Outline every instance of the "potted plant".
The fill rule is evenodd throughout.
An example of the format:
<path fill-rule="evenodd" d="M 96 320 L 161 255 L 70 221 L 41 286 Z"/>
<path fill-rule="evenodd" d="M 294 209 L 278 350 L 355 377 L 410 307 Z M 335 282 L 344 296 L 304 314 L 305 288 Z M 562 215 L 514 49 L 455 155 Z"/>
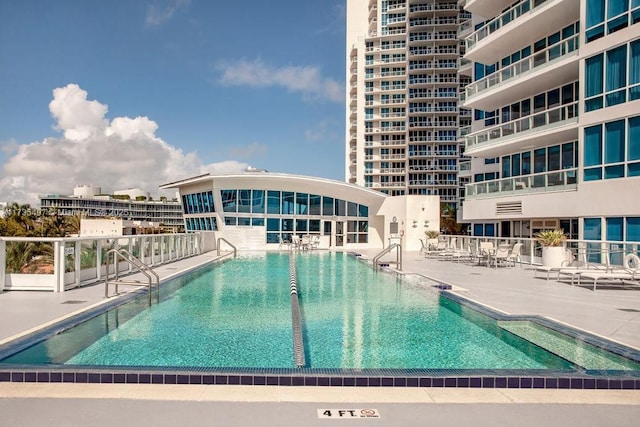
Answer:
<path fill-rule="evenodd" d="M 564 244 L 567 238 L 563 231 L 559 229 L 554 229 L 550 230 L 539 231 L 534 237 L 542 246 L 542 264 L 545 266 L 557 268 L 561 267 L 563 262 L 565 259 L 565 251 Z"/>

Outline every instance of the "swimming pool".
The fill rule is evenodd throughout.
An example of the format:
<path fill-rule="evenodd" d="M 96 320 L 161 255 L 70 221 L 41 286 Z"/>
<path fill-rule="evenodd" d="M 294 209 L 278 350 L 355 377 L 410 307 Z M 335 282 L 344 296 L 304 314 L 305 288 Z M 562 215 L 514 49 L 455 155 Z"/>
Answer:
<path fill-rule="evenodd" d="M 330 375 L 345 374 L 381 378 L 390 373 L 419 377 L 431 372 L 448 376 L 462 372 L 484 376 L 488 373 L 585 375 L 592 371 L 616 372 L 634 380 L 640 366 L 636 361 L 543 327 L 530 319 L 492 317 L 470 304 L 445 297 L 428 279 L 402 280 L 395 274 L 375 273 L 368 264 L 341 253 L 297 254 L 295 260 L 306 366 L 300 370 L 294 365 L 289 278 L 289 254 L 267 253 L 242 257 L 186 274 L 163 285 L 160 295 L 160 303 L 147 307 L 145 297 L 139 298 L 2 359 L 0 366 L 31 366 L 46 370 L 52 368 L 83 370 L 147 370 L 150 382 L 158 369 L 165 370 L 226 373 L 227 380 L 239 373 L 262 374 L 266 382 L 269 373 L 280 372 L 291 376 Z"/>

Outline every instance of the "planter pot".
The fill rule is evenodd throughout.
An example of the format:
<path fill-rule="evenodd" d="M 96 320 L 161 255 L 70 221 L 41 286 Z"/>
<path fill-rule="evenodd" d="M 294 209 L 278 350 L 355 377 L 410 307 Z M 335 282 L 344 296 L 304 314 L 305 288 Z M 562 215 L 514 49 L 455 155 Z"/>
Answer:
<path fill-rule="evenodd" d="M 542 262 L 543 266 L 557 268 L 561 267 L 562 263 L 565 259 L 565 248 L 561 246 L 556 247 L 542 247 Z"/>

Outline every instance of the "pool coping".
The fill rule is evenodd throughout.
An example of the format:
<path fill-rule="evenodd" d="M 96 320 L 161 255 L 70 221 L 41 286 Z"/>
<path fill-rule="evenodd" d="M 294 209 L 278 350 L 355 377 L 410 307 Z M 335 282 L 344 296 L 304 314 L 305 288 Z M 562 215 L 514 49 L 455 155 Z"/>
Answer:
<path fill-rule="evenodd" d="M 279 386 L 358 387 L 506 388 L 529 389 L 640 390 L 640 371 L 550 370 L 404 369 L 367 369 L 357 370 L 309 368 L 193 368 L 149 367 L 92 367 L 61 365 L 0 365 L 0 382 L 29 383 L 129 384 L 173 384 Z M 418 273 L 412 273 L 434 282 L 441 295 L 496 320 L 513 321 L 530 321 L 633 360 L 640 361 L 640 351 L 574 327 L 539 316 L 531 315 L 524 316 L 506 314 L 473 300 L 450 291 L 451 285 Z M 0 360 L 33 344 L 114 307 L 121 305 L 145 293 L 141 288 L 110 301 L 102 302 L 29 333 L 0 345 Z M 226 261 L 228 259 L 214 259 L 175 273 L 163 279 L 161 284 L 209 264 Z"/>

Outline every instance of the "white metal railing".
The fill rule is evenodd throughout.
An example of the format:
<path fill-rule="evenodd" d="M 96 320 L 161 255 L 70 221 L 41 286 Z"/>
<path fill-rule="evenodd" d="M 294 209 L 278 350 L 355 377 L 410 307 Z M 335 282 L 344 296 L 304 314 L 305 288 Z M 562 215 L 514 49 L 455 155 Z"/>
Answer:
<path fill-rule="evenodd" d="M 470 100 L 482 92 L 497 86 L 505 82 L 542 69 L 546 66 L 553 64 L 558 60 L 566 58 L 571 54 L 577 58 L 579 45 L 579 35 L 574 36 L 531 55 L 515 63 L 500 69 L 489 75 L 468 85 L 465 89 L 466 95 L 466 100 Z"/>
<path fill-rule="evenodd" d="M 428 156 L 456 156 L 458 155 L 457 151 L 441 151 L 433 150 L 435 151 L 430 151 L 426 150 L 428 151 L 410 151 L 409 153 L 409 157 Z"/>
<path fill-rule="evenodd" d="M 577 169 L 573 168 L 527 175 L 517 176 L 467 184 L 465 187 L 465 197 L 469 199 L 487 197 L 505 196 L 518 194 L 553 191 L 577 190 Z"/>
<path fill-rule="evenodd" d="M 459 169 L 455 166 L 451 165 L 448 166 L 446 165 L 433 165 L 429 166 L 421 165 L 413 165 L 408 167 L 410 172 L 434 171 L 456 171 Z"/>
<path fill-rule="evenodd" d="M 408 185 L 415 186 L 455 186 L 458 184 L 457 181 L 453 180 L 410 180 Z"/>
<path fill-rule="evenodd" d="M 422 4 L 410 5 L 410 12 L 430 11 L 437 10 L 457 10 L 457 4 L 453 3 L 438 3 L 436 4 Z"/>
<path fill-rule="evenodd" d="M 467 49 L 471 49 L 479 42 L 488 36 L 514 20 L 526 14 L 530 14 L 542 5 L 551 0 L 522 0 L 513 6 L 502 14 L 487 22 L 480 28 L 470 35 L 465 39 Z"/>
<path fill-rule="evenodd" d="M 615 268 L 623 265 L 625 255 L 632 254 L 640 255 L 640 242 L 593 240 L 566 239 L 564 247 L 570 250 L 575 260 L 584 263 L 593 263 Z M 492 242 L 495 248 L 502 244 L 511 246 L 516 243 L 522 243 L 521 262 L 528 264 L 542 264 L 542 248 L 540 244 L 535 238 L 527 237 L 500 237 L 457 235 L 441 235 L 440 238 L 445 241 L 447 247 L 454 249 L 469 250 L 473 245 L 478 250 L 480 242 Z"/>
<path fill-rule="evenodd" d="M 107 252 L 112 249 L 125 249 L 143 263 L 152 266 L 163 264 L 199 254 L 204 252 L 202 233 L 196 232 L 183 234 L 160 234 L 110 237 L 80 237 L 58 238 L 34 237 L 0 237 L 0 290 L 37 290 L 61 292 L 80 286 L 103 281 L 108 273 L 113 273 L 113 267 L 107 272 Z M 132 266 L 126 261 L 119 267 L 121 272 L 132 272 Z"/>
<path fill-rule="evenodd" d="M 405 169 L 403 168 L 381 168 L 379 171 L 379 173 L 384 174 L 390 174 L 397 173 L 395 174 L 401 173 L 405 173 Z"/>
<path fill-rule="evenodd" d="M 538 132 L 565 125 L 578 122 L 578 102 L 573 103 L 529 115 L 523 118 L 486 128 L 468 135 L 465 137 L 467 150 L 483 144 L 487 146 L 498 144 L 504 141 L 504 138 L 517 137 L 521 137 L 527 134 Z"/>

